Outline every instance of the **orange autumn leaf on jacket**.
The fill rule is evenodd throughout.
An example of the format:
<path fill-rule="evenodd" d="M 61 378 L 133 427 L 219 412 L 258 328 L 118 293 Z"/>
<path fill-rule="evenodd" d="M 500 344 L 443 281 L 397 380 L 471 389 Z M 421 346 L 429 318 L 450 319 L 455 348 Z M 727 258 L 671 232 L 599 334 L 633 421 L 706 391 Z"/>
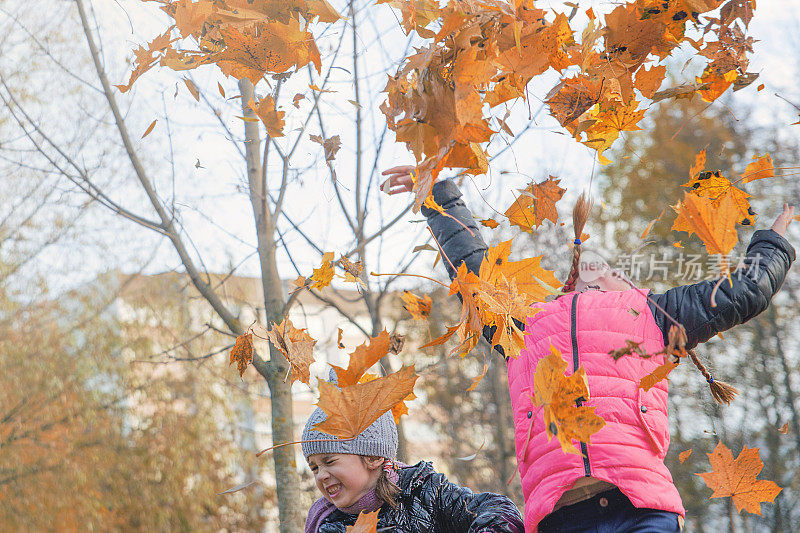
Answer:
<path fill-rule="evenodd" d="M 403 302 L 403 306 L 412 316 L 416 320 L 426 320 L 430 315 L 432 307 L 432 299 L 427 295 L 420 297 L 408 291 L 404 291 L 401 297 Z"/>
<path fill-rule="evenodd" d="M 237 363 L 237 370 L 240 372 L 240 378 L 253 358 L 253 352 L 252 333 L 247 333 L 237 337 L 234 345 L 230 353 L 230 359 L 229 364 Z"/>
<path fill-rule="evenodd" d="M 672 370 L 678 366 L 678 364 L 668 360 L 659 366 L 650 373 L 642 378 L 641 379 L 638 387 L 646 391 L 648 391 L 658 383 L 666 378 Z"/>
<path fill-rule="evenodd" d="M 558 220 L 556 204 L 563 196 L 567 189 L 559 187 L 560 179 L 550 175 L 547 180 L 537 183 L 531 183 L 524 189 L 519 191 L 520 195 L 504 213 L 512 225 L 518 226 L 524 231 L 532 231 L 533 227 L 540 226 L 547 218 L 555 224 Z"/>
<path fill-rule="evenodd" d="M 357 384 L 366 371 L 375 364 L 383 357 L 387 355 L 391 342 L 390 336 L 385 329 L 375 337 L 372 337 L 356 348 L 350 355 L 348 365 L 346 369 L 335 365 L 331 365 L 337 376 L 339 387 L 347 387 Z"/>
<path fill-rule="evenodd" d="M 678 216 L 673 226 L 675 230 L 695 232 L 704 243 L 709 254 L 719 254 L 727 256 L 736 244 L 738 239 L 735 226 L 738 219 L 738 212 L 730 194 L 726 193 L 719 202 L 719 207 L 714 207 L 711 200 L 694 194 L 684 193 L 684 201 L 677 206 Z"/>
<path fill-rule="evenodd" d="M 273 324 L 267 335 L 268 339 L 288 361 L 291 367 L 291 384 L 298 380 L 306 384 L 310 382 L 310 372 L 309 367 L 314 361 L 313 351 L 316 341 L 303 329 L 296 328 L 287 317 L 279 324 Z"/>
<path fill-rule="evenodd" d="M 346 440 L 355 437 L 381 416 L 406 398 L 412 391 L 418 376 L 411 365 L 385 377 L 359 384 L 339 388 L 335 385 L 324 381 L 319 381 L 320 397 L 317 405 L 327 414 L 326 420 L 318 424 L 313 428 Z"/>
<path fill-rule="evenodd" d="M 745 511 L 762 516 L 760 503 L 765 502 L 773 502 L 776 496 L 781 492 L 782 488 L 772 481 L 756 479 L 764 466 L 759 456 L 759 448 L 744 448 L 735 460 L 732 453 L 726 446 L 719 442 L 713 452 L 708 454 L 712 468 L 712 472 L 695 474 L 702 478 L 708 487 L 714 490 L 710 498 L 730 497 L 739 512 Z"/>
<path fill-rule="evenodd" d="M 376 510 L 372 512 L 361 511 L 354 525 L 346 527 L 346 533 L 377 533 L 378 518 L 379 510 Z"/>
<path fill-rule="evenodd" d="M 558 439 L 563 452 L 580 455 L 581 453 L 573 444 L 572 439 L 588 443 L 591 437 L 605 425 L 605 421 L 595 413 L 595 407 L 576 406 L 576 400 L 586 401 L 590 398 L 585 370 L 582 366 L 570 376 L 565 376 L 567 365 L 556 348 L 551 345 L 551 353 L 539 360 L 534 373 L 534 390 L 533 405 L 544 407 L 544 424 L 548 441 L 554 436 Z"/>

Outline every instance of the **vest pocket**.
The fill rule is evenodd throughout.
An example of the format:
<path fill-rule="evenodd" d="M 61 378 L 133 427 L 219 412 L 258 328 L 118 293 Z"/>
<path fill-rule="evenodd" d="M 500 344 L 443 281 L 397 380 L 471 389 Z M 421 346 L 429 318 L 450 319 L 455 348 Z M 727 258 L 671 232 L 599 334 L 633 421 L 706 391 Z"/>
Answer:
<path fill-rule="evenodd" d="M 645 392 L 642 388 L 637 388 L 636 405 L 636 413 L 641 424 L 654 451 L 660 458 L 664 458 L 669 445 L 669 429 L 667 416 L 665 412 L 658 407 L 660 403 L 655 394 L 655 389 Z"/>

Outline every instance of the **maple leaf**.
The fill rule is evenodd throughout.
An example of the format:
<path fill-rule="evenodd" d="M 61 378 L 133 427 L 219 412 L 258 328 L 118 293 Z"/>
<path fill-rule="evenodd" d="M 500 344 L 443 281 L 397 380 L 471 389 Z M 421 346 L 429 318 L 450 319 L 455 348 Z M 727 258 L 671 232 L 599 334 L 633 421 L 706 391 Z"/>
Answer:
<path fill-rule="evenodd" d="M 545 269 L 540 264 L 543 256 L 528 258 L 518 261 L 508 261 L 513 240 L 511 239 L 489 248 L 481 264 L 479 271 L 479 279 L 494 284 L 502 276 L 515 282 L 518 291 L 534 301 L 543 301 L 547 295 L 553 294 L 554 290 L 564 285 L 555 276 L 553 272 Z"/>
<path fill-rule="evenodd" d="M 608 352 L 616 362 L 622 357 L 628 355 L 636 354 L 642 357 L 648 357 L 644 351 L 641 347 L 641 342 L 637 342 L 632 340 L 626 340 L 626 346 Z"/>
<path fill-rule="evenodd" d="M 484 219 L 479 221 L 481 225 L 488 228 L 493 229 L 497 228 L 499 225 L 499 223 L 493 219 Z"/>
<path fill-rule="evenodd" d="M 341 143 L 339 135 L 337 135 L 327 138 L 315 135 L 310 135 L 311 140 L 319 144 L 324 148 L 325 158 L 326 162 L 333 161 L 337 152 L 340 149 Z"/>
<path fill-rule="evenodd" d="M 414 400 L 418 397 L 412 392 L 391 409 L 395 423 L 399 423 L 401 416 L 409 414 L 409 410 L 407 405 L 405 402 Z M 381 378 L 378 374 L 366 373 L 359 379 L 359 383 L 366 383 Z"/>
<path fill-rule="evenodd" d="M 380 509 L 370 512 L 362 511 L 359 515 L 354 525 L 346 527 L 346 533 L 377 533 L 378 517 Z"/>
<path fill-rule="evenodd" d="M 672 370 L 678 366 L 678 363 L 667 360 L 661 365 L 656 368 L 649 374 L 641 378 L 638 387 L 646 391 L 648 391 L 658 383 L 666 378 Z"/>
<path fill-rule="evenodd" d="M 663 66 L 655 66 L 648 70 L 641 68 L 637 71 L 635 79 L 635 87 L 641 92 L 644 97 L 649 99 L 653 97 L 665 78 L 666 74 L 666 67 L 662 65 Z"/>
<path fill-rule="evenodd" d="M 748 164 L 742 177 L 742 183 L 748 183 L 755 180 L 766 178 L 774 177 L 774 166 L 771 158 L 769 154 L 757 158 L 753 156 L 754 162 Z"/>
<path fill-rule="evenodd" d="M 355 437 L 381 416 L 406 398 L 413 390 L 414 384 L 418 378 L 412 365 L 390 375 L 365 383 L 346 386 L 340 389 L 333 384 L 323 381 L 319 381 L 320 397 L 317 405 L 327 414 L 326 420 L 316 425 L 315 429 L 343 439 L 349 439 Z"/>
<path fill-rule="evenodd" d="M 698 91 L 705 102 L 712 102 L 724 93 L 734 82 L 739 76 L 738 72 L 734 69 L 721 73 L 711 65 L 708 65 L 701 76 L 696 78 L 697 83 L 702 84 L 707 87 Z"/>
<path fill-rule="evenodd" d="M 694 194 L 684 193 L 684 201 L 678 205 L 678 217 L 673 225 L 673 229 L 686 227 L 690 229 L 680 229 L 680 231 L 690 231 L 696 233 L 704 243 L 709 254 L 720 254 L 726 257 L 736 244 L 738 239 L 735 227 L 738 217 L 738 213 L 731 195 L 727 193 L 723 195 L 718 207 L 714 207 L 711 200 Z"/>
<path fill-rule="evenodd" d="M 533 405 L 544 407 L 544 423 L 548 441 L 554 436 L 558 438 L 563 453 L 582 454 L 572 443 L 573 439 L 589 443 L 591 436 L 604 426 L 605 422 L 601 417 L 594 413 L 595 407 L 577 406 L 576 401 L 585 401 L 590 398 L 585 369 L 581 367 L 569 377 L 565 376 L 567 365 L 556 348 L 551 345 L 551 353 L 539 359 L 534 374 L 534 390 Z"/>
<path fill-rule="evenodd" d="M 319 289 L 329 286 L 332 280 L 334 275 L 333 263 L 334 253 L 332 252 L 327 252 L 323 254 L 322 263 L 320 267 L 314 269 L 312 276 L 308 279 L 313 282 L 309 287 Z"/>
<path fill-rule="evenodd" d="M 708 487 L 714 491 L 710 498 L 731 497 L 739 513 L 743 510 L 762 516 L 760 502 L 773 502 L 776 497 L 783 489 L 771 481 L 756 479 L 763 467 L 763 463 L 759 456 L 759 448 L 749 448 L 745 446 L 735 460 L 730 450 L 720 441 L 712 453 L 708 454 L 712 468 L 712 472 L 695 474 L 702 478 Z"/>
<path fill-rule="evenodd" d="M 713 207 L 719 207 L 723 197 L 727 194 L 730 195 L 734 203 L 739 214 L 739 223 L 743 225 L 752 225 L 755 215 L 749 203 L 748 199 L 751 195 L 735 187 L 732 182 L 723 176 L 717 171 L 714 172 L 708 171 L 697 173 L 694 179 L 682 185 L 685 187 L 691 187 L 692 192 L 698 196 L 711 198 Z"/>
<path fill-rule="evenodd" d="M 265 126 L 267 133 L 270 137 L 280 137 L 284 135 L 282 130 L 285 124 L 284 120 L 285 112 L 276 110 L 276 104 L 272 97 L 268 95 L 260 99 L 257 106 L 251 100 L 249 106 L 256 114 Z"/>
<path fill-rule="evenodd" d="M 248 333 L 238 336 L 232 349 L 230 355 L 230 360 L 229 364 L 237 363 L 237 368 L 241 377 L 253 358 L 253 352 L 252 333 Z"/>
<path fill-rule="evenodd" d="M 297 329 L 287 317 L 279 324 L 274 323 L 266 336 L 269 340 L 287 360 L 290 364 L 291 370 L 291 379 L 290 384 L 298 380 L 309 385 L 310 377 L 309 367 L 314 362 L 313 349 L 317 341 L 308 334 L 305 329 Z"/>
<path fill-rule="evenodd" d="M 551 175 L 544 181 L 537 183 L 531 183 L 524 189 L 520 191 L 520 195 L 504 213 L 512 225 L 518 226 L 524 231 L 532 231 L 533 227 L 540 226 L 547 218 L 556 224 L 558 217 L 556 204 L 563 196 L 567 189 L 559 187 L 560 179 Z"/>
<path fill-rule="evenodd" d="M 390 337 L 385 329 L 375 337 L 372 337 L 356 348 L 350 355 L 347 369 L 339 367 L 335 365 L 331 365 L 337 375 L 339 387 L 347 387 L 356 384 L 365 372 L 387 354 L 390 344 Z"/>
<path fill-rule="evenodd" d="M 403 306 L 412 316 L 416 320 L 426 320 L 430 314 L 432 306 L 432 299 L 427 295 L 420 297 L 415 295 L 409 291 L 404 291 L 401 297 L 403 302 Z"/>

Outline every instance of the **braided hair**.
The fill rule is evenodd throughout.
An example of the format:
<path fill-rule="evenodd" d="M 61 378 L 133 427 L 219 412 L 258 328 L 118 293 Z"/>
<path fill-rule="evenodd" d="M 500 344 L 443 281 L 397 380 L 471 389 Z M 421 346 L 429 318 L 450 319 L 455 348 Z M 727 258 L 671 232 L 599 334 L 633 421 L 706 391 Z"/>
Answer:
<path fill-rule="evenodd" d="M 580 195 L 573 211 L 573 224 L 575 237 L 573 251 L 573 259 L 569 275 L 562 290 L 564 293 L 574 291 L 579 276 L 581 236 L 592 207 L 592 202 L 585 192 Z"/>

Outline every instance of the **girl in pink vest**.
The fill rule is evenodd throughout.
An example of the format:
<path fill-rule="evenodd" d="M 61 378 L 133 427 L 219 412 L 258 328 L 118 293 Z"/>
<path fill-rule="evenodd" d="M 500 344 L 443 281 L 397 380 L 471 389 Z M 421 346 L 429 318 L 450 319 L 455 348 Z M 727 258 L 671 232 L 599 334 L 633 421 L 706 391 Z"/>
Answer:
<path fill-rule="evenodd" d="M 681 531 L 685 510 L 664 459 L 669 445 L 666 379 L 647 391 L 638 387 L 639 380 L 664 362 L 664 355 L 643 358 L 632 353 L 615 361 L 608 353 L 625 346 L 627 341 L 636 342 L 645 353 L 661 352 L 667 342 L 671 316 L 686 328 L 688 350 L 737 324 L 741 324 L 765 310 L 782 283 L 796 254 L 784 235 L 795 209 L 787 205 L 770 229 L 754 232 L 743 264 L 732 275 L 732 283 L 719 284 L 712 308 L 711 295 L 716 279 L 674 288 L 660 295 L 631 288 L 631 284 L 600 261 L 583 270 L 580 260 L 580 240 L 576 238 L 571 272 L 561 297 L 535 306 L 541 309 L 525 323 L 525 348 L 517 358 L 508 358 L 508 373 L 515 428 L 516 451 L 524 495 L 526 532 L 569 532 L 648 533 Z M 578 443 L 582 455 L 564 454 L 557 439 L 547 440 L 541 407 L 533 406 L 534 374 L 539 360 L 550 353 L 551 345 L 560 351 L 572 373 L 581 365 L 586 371 L 591 398 L 586 401 L 607 424 L 591 437 L 591 443 Z M 456 269 L 462 262 L 476 274 L 488 248 L 480 236 L 480 228 L 461 199 L 461 193 L 451 180 L 435 183 L 432 196 L 448 215 L 422 208 L 435 237 Z M 410 165 L 387 170 L 384 190 L 390 194 L 411 190 Z M 713 390 L 728 392 L 697 362 Z M 578 236 L 589 210 L 575 218 Z M 451 278 L 456 274 L 445 260 Z"/>

